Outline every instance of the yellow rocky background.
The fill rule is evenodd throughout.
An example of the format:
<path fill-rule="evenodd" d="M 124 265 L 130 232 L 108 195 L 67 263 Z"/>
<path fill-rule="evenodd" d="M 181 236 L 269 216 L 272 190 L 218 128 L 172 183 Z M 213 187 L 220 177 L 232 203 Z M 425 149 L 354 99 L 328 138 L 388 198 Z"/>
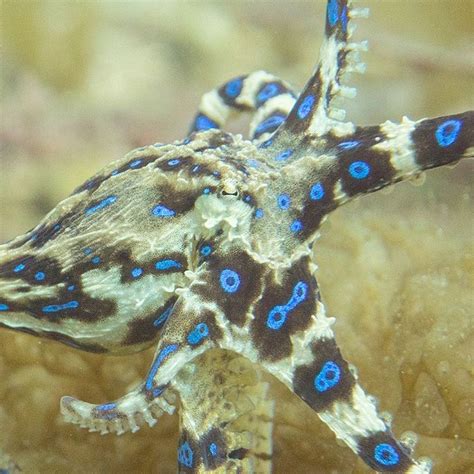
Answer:
<path fill-rule="evenodd" d="M 0 4 L 2 56 L 0 66 L 0 240 L 6 240 L 33 227 L 50 208 L 104 164 L 141 145 L 183 137 L 202 93 L 236 75 L 263 68 L 301 87 L 307 79 L 317 57 L 324 21 L 324 2 L 295 1 L 171 2 L 41 2 L 5 0 Z M 474 473 L 473 274 L 472 163 L 461 163 L 454 169 L 432 170 L 422 188 L 400 183 L 392 192 L 367 196 L 337 211 L 322 228 L 322 236 L 315 248 L 321 288 L 329 314 L 337 316 L 336 331 L 344 356 L 357 366 L 364 386 L 379 399 L 381 409 L 392 412 L 394 432 L 415 431 L 419 436 L 417 454 L 433 458 L 437 473 Z M 176 468 L 177 417 L 163 416 L 153 429 L 145 428 L 133 435 L 102 437 L 62 422 L 59 412 L 59 398 L 66 393 L 98 404 L 119 396 L 145 376 L 152 352 L 117 358 L 81 353 L 62 345 L 3 330 L 0 336 L 0 447 L 27 473 L 173 473 Z M 358 98 L 346 104 L 349 119 L 361 124 L 447 114 L 473 108 L 472 2 L 461 0 L 431 2 L 363 2 L 371 7 L 371 19 L 359 21 L 358 38 L 369 39 L 370 52 L 364 55 L 368 73 L 351 81 L 358 86 Z M 270 392 L 277 402 L 274 436 L 274 473 L 358 473 L 369 472 L 346 447 L 342 446 L 311 410 L 274 380 Z"/>

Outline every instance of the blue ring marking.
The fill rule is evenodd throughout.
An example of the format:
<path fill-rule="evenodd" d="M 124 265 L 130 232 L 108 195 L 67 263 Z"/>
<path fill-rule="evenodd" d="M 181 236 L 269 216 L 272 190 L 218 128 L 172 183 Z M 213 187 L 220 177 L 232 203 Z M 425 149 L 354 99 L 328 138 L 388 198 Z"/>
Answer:
<path fill-rule="evenodd" d="M 347 6 L 344 6 L 343 10 L 341 14 L 341 24 L 343 33 L 346 33 L 347 31 L 348 18 L 347 13 Z"/>
<path fill-rule="evenodd" d="M 288 159 L 293 153 L 293 150 L 291 149 L 287 149 L 282 152 L 275 157 L 275 161 L 284 161 Z"/>
<path fill-rule="evenodd" d="M 179 447 L 178 452 L 178 462 L 189 468 L 192 468 L 193 464 L 193 451 L 188 442 L 186 441 Z"/>
<path fill-rule="evenodd" d="M 330 0 L 327 10 L 327 15 L 328 21 L 331 27 L 335 26 L 339 18 L 339 5 L 337 0 Z"/>
<path fill-rule="evenodd" d="M 43 271 L 38 271 L 34 276 L 35 280 L 39 281 L 43 281 L 44 280 L 46 275 L 45 274 Z"/>
<path fill-rule="evenodd" d="M 99 256 L 95 256 L 91 259 L 91 263 L 95 264 L 99 264 L 101 260 Z"/>
<path fill-rule="evenodd" d="M 205 323 L 198 323 L 191 332 L 187 335 L 187 340 L 190 345 L 196 345 L 209 335 L 209 328 L 207 324 Z"/>
<path fill-rule="evenodd" d="M 289 195 L 284 193 L 281 193 L 277 198 L 277 203 L 279 208 L 283 210 L 288 210 L 291 204 L 291 199 Z"/>
<path fill-rule="evenodd" d="M 270 147 L 272 145 L 273 141 L 272 139 L 267 139 L 258 146 L 260 148 L 265 148 L 263 149 Z"/>
<path fill-rule="evenodd" d="M 201 114 L 196 117 L 195 123 L 195 127 L 194 127 L 197 131 L 201 131 L 215 128 L 219 128 L 218 127 L 217 123 L 216 123 L 208 117 L 202 114 Z"/>
<path fill-rule="evenodd" d="M 115 409 L 117 407 L 116 403 L 105 403 L 107 404 L 102 404 L 97 406 L 96 408 L 100 411 L 104 411 L 111 410 Z"/>
<path fill-rule="evenodd" d="M 119 172 L 119 171 L 120 170 L 116 169 L 111 172 L 111 176 L 115 176 L 120 173 Z"/>
<path fill-rule="evenodd" d="M 457 139 L 462 126 L 462 121 L 454 119 L 451 119 L 446 121 L 439 125 L 435 132 L 435 135 L 438 145 L 442 147 L 447 147 L 453 144 Z"/>
<path fill-rule="evenodd" d="M 275 130 L 277 127 L 283 123 L 285 119 L 283 116 L 279 115 L 274 115 L 269 117 L 259 124 L 255 130 L 254 134 L 258 134 L 259 135 L 264 133 L 270 129 L 271 129 L 271 131 Z"/>
<path fill-rule="evenodd" d="M 209 256 L 212 252 L 212 246 L 208 244 L 204 245 L 203 245 L 200 250 L 200 254 L 205 257 Z"/>
<path fill-rule="evenodd" d="M 182 268 L 182 264 L 179 262 L 175 260 L 169 259 L 164 259 L 157 261 L 155 264 L 155 268 L 158 270 L 167 270 L 171 268 L 178 268 L 178 269 Z"/>
<path fill-rule="evenodd" d="M 157 217 L 168 218 L 173 217 L 177 214 L 176 213 L 175 211 L 161 204 L 156 205 L 152 210 L 152 214 Z"/>
<path fill-rule="evenodd" d="M 116 202 L 117 200 L 117 196 L 115 195 L 111 195 L 105 198 L 97 204 L 88 208 L 84 211 L 86 215 L 90 215 L 94 213 L 99 210 L 103 209 Z"/>
<path fill-rule="evenodd" d="M 211 193 L 211 192 L 210 188 L 207 187 L 203 189 L 202 194 L 203 194 L 207 195 Z"/>
<path fill-rule="evenodd" d="M 400 457 L 396 449 L 391 445 L 387 443 L 381 443 L 376 445 L 374 451 L 374 457 L 377 462 L 382 465 L 387 466 L 393 466 L 398 464 L 400 460 Z"/>
<path fill-rule="evenodd" d="M 72 291 L 75 290 L 75 285 L 69 285 L 67 288 L 68 291 Z"/>
<path fill-rule="evenodd" d="M 310 189 L 310 199 L 315 201 L 320 200 L 324 197 L 325 193 L 324 186 L 320 183 L 322 182 L 318 182 L 314 184 L 313 184 Z"/>
<path fill-rule="evenodd" d="M 258 105 L 261 105 L 271 98 L 279 94 L 280 88 L 277 83 L 268 83 L 263 87 L 261 91 L 257 94 L 256 99 Z"/>
<path fill-rule="evenodd" d="M 252 159 L 248 159 L 247 162 L 248 165 L 253 168 L 259 168 L 260 166 L 260 162 L 258 160 Z"/>
<path fill-rule="evenodd" d="M 49 305 L 42 307 L 42 311 L 46 313 L 57 312 L 68 309 L 75 309 L 79 307 L 79 302 L 74 300 L 65 303 L 57 305 Z"/>
<path fill-rule="evenodd" d="M 167 320 L 171 313 L 173 308 L 173 305 L 170 305 L 167 309 L 166 308 L 160 316 L 153 322 L 153 324 L 155 327 L 159 327 L 160 326 Z"/>
<path fill-rule="evenodd" d="M 288 312 L 287 306 L 277 305 L 270 310 L 268 314 L 266 323 L 269 328 L 275 330 L 279 330 L 283 325 L 286 321 Z"/>
<path fill-rule="evenodd" d="M 190 143 L 191 141 L 192 140 L 188 137 L 184 139 L 182 143 L 184 145 L 186 145 Z M 163 145 L 165 144 L 161 144 L 159 145 Z"/>
<path fill-rule="evenodd" d="M 296 233 L 300 232 L 303 228 L 303 225 L 301 221 L 297 219 L 296 219 L 290 224 L 290 228 L 291 232 Z"/>
<path fill-rule="evenodd" d="M 356 161 L 352 163 L 351 163 L 348 169 L 350 174 L 353 178 L 361 180 L 361 179 L 365 179 L 370 173 L 371 169 L 370 165 L 366 162 L 362 161 Z"/>
<path fill-rule="evenodd" d="M 321 393 L 325 392 L 329 390 L 338 384 L 340 380 L 341 376 L 341 370 L 339 366 L 335 362 L 331 361 L 327 361 L 323 366 L 318 374 L 314 377 L 314 386 L 317 391 Z"/>
<path fill-rule="evenodd" d="M 360 142 L 358 141 L 352 140 L 354 141 L 348 141 L 342 142 L 337 145 L 338 147 L 343 149 L 348 150 L 356 148 L 360 145 Z"/>
<path fill-rule="evenodd" d="M 85 256 L 90 255 L 93 251 L 93 249 L 89 247 L 87 247 L 83 249 L 83 252 Z"/>
<path fill-rule="evenodd" d="M 257 208 L 255 212 L 255 217 L 256 219 L 260 219 L 263 218 L 264 214 L 264 212 L 262 208 Z"/>
<path fill-rule="evenodd" d="M 168 165 L 173 167 L 178 165 L 179 164 L 181 160 L 179 159 L 172 159 L 168 161 Z"/>
<path fill-rule="evenodd" d="M 235 293 L 238 289 L 240 285 L 240 277 L 238 273 L 233 270 L 229 269 L 225 269 L 221 271 L 220 278 L 220 284 L 223 290 L 228 293 Z"/>
<path fill-rule="evenodd" d="M 218 448 L 216 443 L 212 442 L 210 444 L 208 448 L 210 453 L 213 457 L 216 457 L 218 452 Z"/>
<path fill-rule="evenodd" d="M 133 168 L 132 169 L 140 166 L 143 161 L 142 159 L 137 159 L 135 160 L 129 164 L 129 168 Z"/>
<path fill-rule="evenodd" d="M 248 203 L 251 202 L 252 198 L 250 195 L 246 195 L 244 198 L 244 201 Z"/>
<path fill-rule="evenodd" d="M 1 303 L 0 304 L 0 311 L 7 311 L 9 310 L 9 306 L 7 304 Z"/>
<path fill-rule="evenodd" d="M 315 98 L 314 95 L 310 94 L 310 95 L 306 96 L 301 103 L 298 108 L 297 113 L 298 118 L 303 119 L 305 119 L 310 113 L 311 112 L 315 102 Z"/>
<path fill-rule="evenodd" d="M 143 273 L 143 269 L 140 267 L 136 267 L 131 270 L 131 275 L 133 278 L 137 278 L 140 277 Z"/>
<path fill-rule="evenodd" d="M 305 300 L 307 296 L 308 286 L 304 281 L 299 281 L 293 288 L 292 296 L 288 302 L 286 306 L 289 310 L 294 309 L 297 305 L 301 303 Z"/>
<path fill-rule="evenodd" d="M 18 273 L 22 271 L 26 268 L 26 265 L 22 263 L 19 264 L 14 267 L 13 272 Z"/>
<path fill-rule="evenodd" d="M 164 347 L 160 352 L 154 361 L 151 368 L 146 380 L 145 386 L 146 390 L 151 390 L 153 387 L 153 380 L 159 368 L 163 362 L 171 353 L 175 352 L 178 348 L 178 344 L 171 344 Z"/>
<path fill-rule="evenodd" d="M 192 169 L 191 171 L 194 173 L 195 173 L 200 170 L 200 165 L 195 165 Z"/>
<path fill-rule="evenodd" d="M 217 177 L 220 177 L 221 176 L 220 172 L 216 170 L 217 171 L 213 171 L 212 174 Z"/>
<path fill-rule="evenodd" d="M 52 230 L 54 231 L 52 232 L 56 232 L 59 231 L 60 227 L 61 229 L 61 224 L 58 223 L 54 225 Z"/>
<path fill-rule="evenodd" d="M 155 398 L 159 396 L 164 391 L 165 387 L 157 387 L 152 390 L 152 396 Z"/>
<path fill-rule="evenodd" d="M 243 86 L 243 82 L 242 78 L 237 78 L 228 82 L 225 86 L 224 91 L 225 93 L 228 97 L 233 99 L 237 97 L 241 92 Z"/>

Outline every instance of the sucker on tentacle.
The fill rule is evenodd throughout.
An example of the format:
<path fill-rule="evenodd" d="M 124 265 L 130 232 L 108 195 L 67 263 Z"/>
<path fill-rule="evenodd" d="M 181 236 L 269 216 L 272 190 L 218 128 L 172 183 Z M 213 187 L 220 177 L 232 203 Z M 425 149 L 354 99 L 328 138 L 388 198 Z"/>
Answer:
<path fill-rule="evenodd" d="M 429 473 L 430 461 L 413 459 L 411 444 L 395 439 L 385 415 L 378 412 L 373 396 L 367 395 L 339 349 L 320 296 L 311 254 L 321 224 L 333 210 L 354 198 L 411 178 L 426 170 L 474 156 L 473 111 L 436 118 L 360 127 L 345 120 L 345 112 L 335 106 L 336 99 L 355 97 L 355 90 L 345 83 L 346 72 L 364 72 L 358 56 L 367 43 L 352 43 L 353 19 L 367 16 L 367 9 L 354 9 L 350 0 L 329 0 L 319 63 L 300 95 L 275 76 L 260 71 L 234 78 L 204 96 L 187 137 L 170 145 L 157 144 L 134 150 L 87 181 L 49 213 L 35 229 L 0 247 L 0 326 L 50 338 L 86 351 L 116 354 L 138 351 L 156 343 L 155 359 L 141 384 L 112 403 L 90 404 L 68 396 L 61 399 L 61 410 L 66 420 L 100 433 L 136 431 L 145 423 L 152 427 L 163 412 L 180 411 L 181 436 L 177 457 L 180 472 L 271 472 L 272 405 L 256 365 L 275 376 L 319 415 L 320 419 L 372 469 L 386 472 Z M 251 111 L 250 140 L 220 130 L 233 112 Z"/>

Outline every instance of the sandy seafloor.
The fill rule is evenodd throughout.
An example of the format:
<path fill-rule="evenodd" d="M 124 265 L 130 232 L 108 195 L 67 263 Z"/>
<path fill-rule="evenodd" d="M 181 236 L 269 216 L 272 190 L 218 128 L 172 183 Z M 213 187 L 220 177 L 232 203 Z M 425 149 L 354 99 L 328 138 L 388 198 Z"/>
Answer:
<path fill-rule="evenodd" d="M 257 69 L 269 70 L 301 87 L 311 71 L 322 38 L 323 2 L 127 2 L 3 2 L 0 6 L 3 19 L 2 30 L 0 152 L 0 240 L 6 240 L 33 227 L 44 214 L 75 187 L 104 164 L 138 145 L 183 138 L 201 93 L 235 75 Z M 420 436 L 416 455 L 432 457 L 437 473 L 474 473 L 474 387 L 473 274 L 472 163 L 463 162 L 453 169 L 432 170 L 423 186 L 397 185 L 392 192 L 367 196 L 337 211 L 322 228 L 322 236 L 315 248 L 321 288 L 329 315 L 337 315 L 336 332 L 344 356 L 358 367 L 361 383 L 379 399 L 381 409 L 392 412 L 394 432 L 414 431 Z M 97 404 L 118 397 L 145 375 L 153 352 L 118 358 L 82 353 L 62 345 L 3 330 L 0 335 L 0 448 L 14 459 L 26 473 L 171 473 L 176 471 L 177 416 L 163 416 L 153 429 L 145 428 L 133 435 L 103 437 L 64 423 L 59 414 L 59 398 L 66 393 Z M 368 65 L 367 73 L 350 81 L 358 86 L 358 99 L 347 103 L 348 119 L 361 124 L 448 114 L 472 108 L 473 63 L 472 44 L 472 2 L 460 0 L 432 2 L 371 2 L 371 19 L 360 21 L 357 36 L 370 40 L 371 52 L 363 56 Z M 369 470 L 321 424 L 316 414 L 281 385 L 269 377 L 277 404 L 274 434 L 274 473 L 361 473 Z"/>

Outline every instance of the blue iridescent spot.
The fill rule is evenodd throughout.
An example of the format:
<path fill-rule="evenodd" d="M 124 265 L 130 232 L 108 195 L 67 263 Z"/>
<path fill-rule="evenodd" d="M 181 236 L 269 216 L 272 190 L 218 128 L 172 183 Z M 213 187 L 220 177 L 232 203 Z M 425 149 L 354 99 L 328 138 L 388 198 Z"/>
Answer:
<path fill-rule="evenodd" d="M 131 274 L 133 278 L 137 278 L 141 276 L 143 273 L 143 269 L 139 267 L 136 267 L 132 269 Z"/>
<path fill-rule="evenodd" d="M 314 382 L 314 386 L 317 391 L 321 393 L 326 391 L 332 388 L 338 384 L 340 380 L 341 376 L 341 369 L 335 362 L 331 361 L 327 361 L 323 366 L 320 371 L 315 377 Z"/>
<path fill-rule="evenodd" d="M 279 305 L 274 307 L 270 310 L 268 314 L 266 323 L 269 328 L 274 330 L 278 330 L 282 327 L 286 320 L 288 312 L 288 307 Z"/>
<path fill-rule="evenodd" d="M 165 359 L 172 353 L 178 349 L 178 344 L 170 344 L 163 348 L 155 359 L 153 363 L 147 378 L 145 385 L 146 390 L 151 390 L 153 387 L 153 380 L 159 368 Z"/>
<path fill-rule="evenodd" d="M 208 117 L 202 114 L 201 114 L 196 117 L 195 124 L 195 129 L 198 131 L 206 130 L 214 128 L 218 128 L 218 125 L 212 120 Z"/>
<path fill-rule="evenodd" d="M 99 264 L 101 260 L 99 256 L 94 256 L 91 260 L 92 263 L 95 264 Z"/>
<path fill-rule="evenodd" d="M 138 159 L 134 160 L 134 161 L 130 163 L 129 167 L 132 168 L 132 169 L 137 167 L 140 166 L 143 161 L 142 159 Z"/>
<path fill-rule="evenodd" d="M 74 291 L 75 289 L 75 285 L 69 285 L 67 288 L 68 291 Z"/>
<path fill-rule="evenodd" d="M 90 255 L 93 251 L 93 249 L 89 247 L 87 247 L 83 249 L 84 256 L 85 255 Z"/>
<path fill-rule="evenodd" d="M 264 213 L 263 209 L 259 208 L 257 208 L 255 212 L 255 217 L 256 219 L 260 219 L 263 218 L 264 214 Z"/>
<path fill-rule="evenodd" d="M 288 194 L 280 194 L 277 198 L 277 203 L 279 208 L 283 210 L 288 210 L 291 204 L 291 200 Z"/>
<path fill-rule="evenodd" d="M 163 312 L 158 318 L 154 320 L 153 325 L 156 327 L 158 327 L 162 325 L 167 320 L 171 313 L 173 308 L 173 304 L 163 311 Z"/>
<path fill-rule="evenodd" d="M 374 457 L 377 462 L 385 466 L 393 466 L 398 464 L 400 459 L 399 453 L 397 451 L 393 446 L 387 443 L 381 443 L 376 445 L 374 451 Z"/>
<path fill-rule="evenodd" d="M 328 21 L 331 27 L 335 26 L 338 20 L 339 14 L 339 7 L 338 0 L 330 0 L 327 10 Z"/>
<path fill-rule="evenodd" d="M 172 159 L 168 161 L 168 165 L 173 167 L 178 165 L 180 162 L 180 160 L 178 159 Z"/>
<path fill-rule="evenodd" d="M 178 459 L 179 463 L 189 468 L 192 468 L 193 464 L 193 451 L 188 442 L 186 441 L 179 447 L 178 452 Z"/>
<path fill-rule="evenodd" d="M 114 176 L 118 174 L 119 172 L 119 171 L 117 168 L 115 171 L 114 169 L 111 173 L 111 176 Z"/>
<path fill-rule="evenodd" d="M 88 208 L 84 211 L 86 215 L 90 215 L 98 211 L 99 210 L 103 209 L 116 202 L 117 200 L 117 196 L 113 195 L 112 195 L 105 198 L 95 205 Z"/>
<path fill-rule="evenodd" d="M 285 119 L 283 116 L 279 115 L 274 115 L 269 117 L 262 122 L 258 125 L 255 131 L 255 134 L 258 135 L 262 134 L 266 132 L 274 131 L 277 127 L 283 123 Z"/>
<path fill-rule="evenodd" d="M 233 270 L 229 269 L 225 269 L 221 271 L 220 278 L 220 284 L 223 290 L 228 293 L 235 293 L 238 289 L 240 285 L 240 277 L 238 273 Z"/>
<path fill-rule="evenodd" d="M 211 444 L 210 442 L 209 449 L 208 447 L 210 453 L 213 457 L 217 456 L 218 450 L 217 444 L 213 442 Z"/>
<path fill-rule="evenodd" d="M 290 229 L 293 233 L 297 233 L 301 231 L 303 229 L 303 225 L 301 221 L 296 219 L 290 224 Z"/>
<path fill-rule="evenodd" d="M 258 160 L 252 159 L 248 159 L 247 162 L 248 165 L 253 168 L 259 168 L 260 166 L 260 162 Z"/>
<path fill-rule="evenodd" d="M 203 189 L 202 194 L 203 194 L 207 195 L 211 193 L 211 192 L 210 188 L 207 188 L 207 187 Z"/>
<path fill-rule="evenodd" d="M 257 95 L 256 100 L 257 98 L 257 103 L 260 105 L 267 101 L 269 99 L 277 95 L 278 95 L 280 89 L 277 83 L 267 83 L 261 90 Z"/>
<path fill-rule="evenodd" d="M 195 326 L 195 328 L 188 334 L 187 339 L 188 343 L 192 345 L 196 345 L 209 335 L 209 329 L 206 323 L 200 323 Z"/>
<path fill-rule="evenodd" d="M 184 139 L 182 143 L 184 144 L 182 145 L 186 145 L 189 144 L 191 141 L 191 139 L 188 137 Z"/>
<path fill-rule="evenodd" d="M 305 119 L 310 113 L 313 107 L 315 102 L 315 98 L 314 95 L 309 94 L 311 95 L 306 96 L 301 103 L 298 108 L 297 113 L 298 118 L 303 119 Z"/>
<path fill-rule="evenodd" d="M 341 20 L 342 30 L 345 34 L 347 31 L 347 25 L 348 21 L 347 10 L 347 6 L 344 6 L 343 10 L 341 14 Z"/>
<path fill-rule="evenodd" d="M 462 126 L 462 121 L 454 119 L 451 119 L 444 122 L 436 128 L 435 136 L 438 144 L 442 147 L 447 147 L 453 144 L 457 139 Z"/>
<path fill-rule="evenodd" d="M 61 224 L 58 223 L 54 225 L 52 230 L 54 231 L 52 232 L 56 232 L 61 228 Z"/>
<path fill-rule="evenodd" d="M 116 403 L 108 403 L 106 404 L 102 404 L 97 406 L 97 408 L 99 411 L 103 411 L 112 410 L 116 408 Z"/>
<path fill-rule="evenodd" d="M 7 304 L 1 303 L 0 304 L 0 311 L 7 311 L 9 310 L 9 306 Z"/>
<path fill-rule="evenodd" d="M 41 271 L 38 271 L 34 276 L 35 280 L 39 281 L 43 281 L 45 278 L 45 273 Z"/>
<path fill-rule="evenodd" d="M 161 204 L 159 204 L 152 209 L 152 214 L 157 217 L 168 218 L 173 217 L 177 214 L 176 213 L 175 211 Z"/>
<path fill-rule="evenodd" d="M 156 262 L 155 267 L 158 270 L 167 270 L 172 268 L 176 268 L 178 269 L 182 268 L 182 264 L 180 262 L 170 259 L 164 259 Z"/>
<path fill-rule="evenodd" d="M 16 265 L 14 269 L 12 270 L 16 273 L 23 271 L 26 267 L 26 265 L 22 263 L 19 263 L 21 264 Z"/>
<path fill-rule="evenodd" d="M 48 305 L 43 307 L 42 310 L 44 313 L 56 312 L 68 309 L 75 309 L 79 307 L 79 302 L 74 300 L 68 302 L 63 304 L 53 305 Z"/>
<path fill-rule="evenodd" d="M 310 190 L 310 199 L 313 200 L 320 200 L 324 197 L 325 193 L 323 185 L 319 182 L 313 184 Z"/>
<path fill-rule="evenodd" d="M 291 149 L 287 149 L 282 152 L 275 157 L 275 161 L 284 161 L 288 159 L 293 153 L 293 150 Z"/>
<path fill-rule="evenodd" d="M 371 168 L 369 164 L 363 161 L 354 161 L 349 167 L 349 172 L 352 177 L 356 179 L 364 179 L 370 174 Z"/>
<path fill-rule="evenodd" d="M 226 95 L 230 98 L 234 98 L 238 96 L 241 92 L 243 84 L 243 82 L 242 78 L 236 78 L 236 79 L 229 81 L 226 85 L 224 90 Z"/>
<path fill-rule="evenodd" d="M 196 165 L 192 168 L 192 172 L 195 173 L 199 171 L 200 169 L 200 165 Z"/>
<path fill-rule="evenodd" d="M 267 139 L 259 145 L 259 148 L 265 148 L 263 149 L 270 147 L 272 145 L 273 141 L 272 139 Z"/>
<path fill-rule="evenodd" d="M 338 144 L 338 147 L 343 149 L 348 150 L 356 148 L 360 145 L 360 142 L 358 141 L 346 141 Z"/>
<path fill-rule="evenodd" d="M 209 256 L 212 252 L 212 249 L 211 245 L 207 244 L 205 245 L 203 245 L 200 250 L 200 254 L 205 257 Z"/>
<path fill-rule="evenodd" d="M 292 295 L 291 299 L 287 303 L 286 307 L 290 310 L 294 309 L 297 305 L 301 303 L 306 299 L 308 287 L 307 283 L 303 281 L 299 281 L 293 289 Z"/>
<path fill-rule="evenodd" d="M 250 195 L 245 195 L 244 200 L 244 201 L 248 203 L 251 202 L 252 198 Z"/>

